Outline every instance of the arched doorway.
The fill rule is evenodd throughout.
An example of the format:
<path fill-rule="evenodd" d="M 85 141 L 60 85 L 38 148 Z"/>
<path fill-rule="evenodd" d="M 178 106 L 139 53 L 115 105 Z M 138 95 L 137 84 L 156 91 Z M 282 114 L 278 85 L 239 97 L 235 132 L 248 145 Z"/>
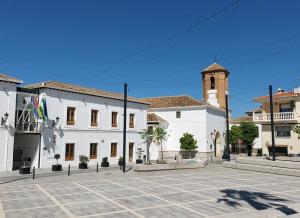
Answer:
<path fill-rule="evenodd" d="M 218 157 L 222 156 L 222 150 L 221 137 L 219 132 L 217 132 L 215 138 L 215 145 L 216 157 Z"/>

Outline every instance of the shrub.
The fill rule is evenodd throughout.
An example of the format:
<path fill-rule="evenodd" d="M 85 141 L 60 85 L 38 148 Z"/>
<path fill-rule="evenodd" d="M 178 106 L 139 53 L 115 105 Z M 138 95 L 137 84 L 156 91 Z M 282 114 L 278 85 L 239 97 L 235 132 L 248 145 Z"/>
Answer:
<path fill-rule="evenodd" d="M 61 157 L 60 154 L 55 154 L 54 157 L 56 159 L 57 163 L 58 166 L 58 161 L 60 158 Z"/>
<path fill-rule="evenodd" d="M 83 163 L 88 163 L 89 162 L 89 158 L 85 155 L 79 155 L 79 159 L 80 163 L 85 164 Z"/>

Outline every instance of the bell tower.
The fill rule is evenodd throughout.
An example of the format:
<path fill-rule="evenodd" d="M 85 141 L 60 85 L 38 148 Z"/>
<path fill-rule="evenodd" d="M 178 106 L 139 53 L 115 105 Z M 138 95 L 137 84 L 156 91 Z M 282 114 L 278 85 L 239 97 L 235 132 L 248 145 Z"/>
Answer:
<path fill-rule="evenodd" d="M 228 94 L 228 79 L 229 73 L 224 67 L 220 65 L 215 62 L 202 71 L 202 77 L 203 95 L 203 99 L 208 103 L 212 105 L 220 108 L 225 109 L 226 105 L 225 100 L 225 95 Z"/>

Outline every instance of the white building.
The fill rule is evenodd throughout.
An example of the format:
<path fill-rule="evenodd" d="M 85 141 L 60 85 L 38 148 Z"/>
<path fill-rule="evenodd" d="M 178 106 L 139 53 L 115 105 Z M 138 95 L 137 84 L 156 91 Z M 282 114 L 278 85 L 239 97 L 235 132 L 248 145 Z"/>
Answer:
<path fill-rule="evenodd" d="M 197 150 L 196 157 L 211 157 L 211 155 L 220 157 L 223 153 L 225 144 L 224 135 L 225 131 L 225 123 L 226 119 L 224 110 L 210 105 L 202 101 L 198 101 L 190 96 L 167 96 L 163 97 L 147 98 L 142 100 L 150 103 L 148 111 L 148 128 L 158 125 L 165 128 L 168 134 L 167 140 L 163 142 L 163 154 L 165 159 L 175 159 L 175 157 L 182 153 L 179 140 L 187 132 L 194 135 L 194 137 L 197 141 Z M 150 147 L 150 157 L 152 161 L 160 158 L 161 152 L 160 146 L 153 142 Z"/>
<path fill-rule="evenodd" d="M 15 119 L 16 95 L 17 87 L 18 83 L 19 84 L 23 82 L 19 80 L 8 76 L 0 73 L 0 102 L 1 100 L 0 109 L 0 171 L 12 170 L 13 156 L 14 135 Z"/>
<path fill-rule="evenodd" d="M 1 163 L 8 163 L 0 169 L 1 171 L 17 169 L 26 162 L 27 165 L 43 168 L 48 168 L 55 163 L 54 154 L 60 154 L 61 156 L 59 163 L 65 166 L 69 165 L 74 166 L 78 165 L 79 161 L 79 155 L 83 154 L 90 158 L 89 165 L 94 165 L 104 157 L 108 157 L 110 164 L 116 164 L 119 158 L 123 153 L 123 133 L 123 96 L 122 94 L 82 87 L 75 85 L 52 81 L 30 85 L 25 88 L 19 87 L 17 94 L 15 92 L 16 88 L 16 84 L 9 84 L 11 89 L 14 91 L 11 95 L 11 106 L 6 110 L 0 112 L 3 114 L 7 112 L 11 114 L 8 122 L 15 133 L 11 135 L 10 144 L 6 143 L 9 149 L 3 150 L 2 145 L 0 154 L 7 152 L 6 156 L 1 156 Z M 135 98 L 129 97 L 128 102 L 127 118 L 128 122 L 127 131 L 127 162 L 135 162 L 137 148 L 141 147 L 144 151 L 144 145 L 139 133 L 142 129 L 146 128 L 147 104 Z M 33 106 L 31 98 L 36 97 L 41 102 L 44 98 L 46 101 L 48 116 L 45 120 L 39 119 L 34 116 Z M 5 93 L 1 91 L 1 98 Z M 13 115 L 16 109 L 16 116 Z"/>
<path fill-rule="evenodd" d="M 194 137 L 197 141 L 197 157 L 221 157 L 223 154 L 225 146 L 226 119 L 225 106 L 225 95 L 228 94 L 228 80 L 229 72 L 223 67 L 216 63 L 214 63 L 202 71 L 203 100 L 197 100 L 189 96 L 168 96 L 162 97 L 144 98 L 143 101 L 150 103 L 148 111 L 148 123 L 149 129 L 156 125 L 166 128 L 168 134 L 168 138 L 163 144 L 163 156 L 173 160 L 176 156 L 185 152 L 180 149 L 180 144 L 179 139 L 187 132 L 194 135 Z M 159 159 L 161 155 L 161 150 L 154 141 L 150 147 L 150 156 L 151 160 Z"/>

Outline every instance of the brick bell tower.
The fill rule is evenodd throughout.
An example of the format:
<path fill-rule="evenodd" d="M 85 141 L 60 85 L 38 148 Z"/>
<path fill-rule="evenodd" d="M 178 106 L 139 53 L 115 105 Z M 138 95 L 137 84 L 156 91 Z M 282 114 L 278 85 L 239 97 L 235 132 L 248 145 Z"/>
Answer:
<path fill-rule="evenodd" d="M 202 72 L 203 97 L 206 102 L 212 105 L 220 108 L 225 109 L 226 105 L 225 100 L 225 95 L 228 94 L 228 80 L 229 72 L 222 66 L 216 63 L 213 63 L 213 64 L 209 66 L 205 69 Z"/>

